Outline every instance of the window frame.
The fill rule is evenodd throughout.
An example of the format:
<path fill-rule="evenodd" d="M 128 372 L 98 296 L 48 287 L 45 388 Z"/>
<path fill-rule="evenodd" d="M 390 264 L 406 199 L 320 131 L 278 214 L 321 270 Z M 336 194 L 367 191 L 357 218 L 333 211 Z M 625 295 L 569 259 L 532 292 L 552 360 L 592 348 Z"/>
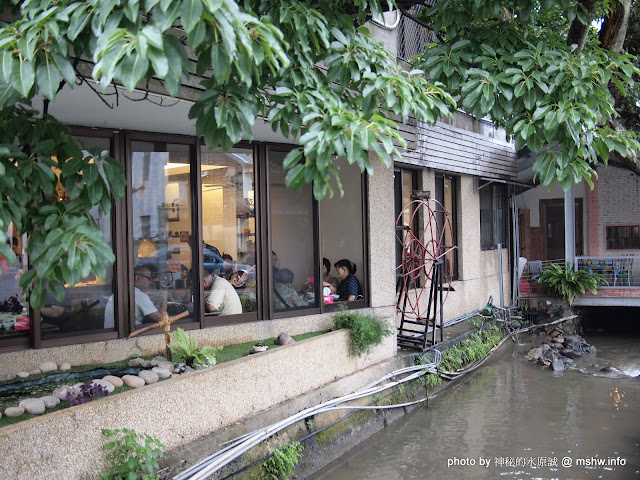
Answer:
<path fill-rule="evenodd" d="M 203 235 L 202 213 L 201 150 L 204 146 L 202 139 L 194 136 L 169 134 L 134 130 L 97 128 L 82 126 L 72 126 L 68 129 L 73 136 L 105 138 L 110 144 L 110 156 L 123 165 L 127 184 L 124 197 L 111 205 L 111 241 L 116 260 L 113 267 L 115 327 L 113 331 L 68 333 L 44 339 L 40 328 L 40 311 L 30 308 L 31 327 L 28 336 L 0 339 L 0 351 L 18 348 L 45 348 L 126 338 L 135 329 L 134 272 L 133 218 L 131 142 L 136 141 L 170 144 L 182 144 L 190 146 L 191 218 L 191 227 L 193 238 L 202 239 Z M 319 299 L 316 307 L 288 312 L 273 312 L 272 297 L 269 287 L 273 285 L 271 265 L 271 255 L 264 255 L 264 251 L 271 252 L 271 236 L 269 229 L 271 214 L 264 209 L 269 209 L 269 155 L 271 151 L 287 152 L 300 146 L 294 144 L 242 141 L 233 147 L 252 149 L 254 157 L 254 168 L 256 232 L 256 264 L 262 271 L 256 278 L 256 311 L 236 315 L 212 317 L 204 316 L 204 291 L 202 285 L 202 273 L 203 255 L 201 249 L 192 249 L 192 265 L 196 266 L 193 280 L 200 286 L 194 290 L 194 321 L 180 326 L 186 330 L 210 328 L 209 327 L 335 312 L 344 304 L 349 309 L 365 308 L 370 304 L 368 252 L 368 183 L 366 175 L 360 174 L 361 189 L 360 198 L 362 233 L 363 268 L 359 276 L 365 298 L 349 302 L 324 304 L 319 286 L 315 297 Z M 321 278 L 322 266 L 322 252 L 321 203 L 313 198 L 314 252 L 317 278 Z M 141 334 L 148 335 L 159 334 L 158 329 Z"/>
<path fill-rule="evenodd" d="M 640 237 L 640 223 L 626 223 L 622 224 L 603 224 L 604 243 L 605 251 L 612 252 L 631 252 L 640 250 L 640 245 L 636 246 L 638 247 L 631 246 L 627 248 L 623 247 L 616 247 L 610 248 L 608 238 L 608 230 L 612 228 L 622 228 L 629 227 L 633 230 L 634 229 L 638 229 L 638 234 Z M 629 238 L 633 239 L 633 235 Z"/>
<path fill-rule="evenodd" d="M 450 248 L 458 246 L 458 212 L 459 208 L 458 201 L 458 191 L 460 184 L 460 177 L 444 172 L 436 172 L 434 180 L 435 188 L 435 193 L 433 197 L 435 200 L 441 203 L 444 208 L 445 205 L 444 198 L 438 198 L 440 190 L 438 183 L 442 180 L 442 192 L 444 192 L 444 183 L 447 179 L 451 181 L 451 185 L 452 203 L 453 207 L 450 213 L 450 218 L 452 241 L 452 246 L 442 245 L 444 249 Z M 453 270 L 447 278 L 446 267 L 443 269 L 444 277 L 444 281 L 455 281 L 459 280 L 459 248 L 455 248 L 449 253 L 453 256 L 454 262 L 454 266 Z M 445 216 L 443 213 L 437 214 L 438 230 L 438 235 L 441 235 L 440 228 L 445 227 L 440 224 L 444 219 L 440 220 L 439 215 Z"/>
<path fill-rule="evenodd" d="M 496 189 L 500 189 L 502 198 L 503 212 L 502 218 L 501 233 L 502 238 L 500 244 L 502 248 L 506 248 L 508 244 L 508 227 L 509 223 L 508 192 L 507 185 L 499 182 L 479 180 L 479 185 L 478 189 L 479 193 L 478 199 L 480 210 L 479 220 L 480 236 L 480 251 L 486 251 L 495 250 L 499 247 L 495 237 L 498 230 L 497 219 L 496 193 Z M 483 191 L 490 191 L 491 199 L 491 222 L 492 226 L 491 231 L 491 246 L 483 239 L 482 218 L 482 199 Z"/>

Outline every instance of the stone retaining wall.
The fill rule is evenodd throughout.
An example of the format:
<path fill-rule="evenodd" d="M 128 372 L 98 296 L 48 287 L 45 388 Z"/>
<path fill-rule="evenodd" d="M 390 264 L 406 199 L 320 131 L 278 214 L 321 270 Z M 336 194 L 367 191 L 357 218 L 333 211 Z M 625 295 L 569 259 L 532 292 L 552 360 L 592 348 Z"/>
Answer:
<path fill-rule="evenodd" d="M 89 479 L 98 477 L 104 462 L 101 448 L 104 440 L 100 430 L 126 427 L 156 436 L 170 450 L 186 445 L 211 432 L 233 424 L 292 398 L 340 379 L 395 355 L 395 336 L 389 336 L 367 356 L 355 358 L 349 355 L 348 331 L 340 330 L 255 355 L 248 356 L 214 367 L 80 405 L 0 429 L 0 470 L 5 478 L 30 480 L 60 478 Z"/>

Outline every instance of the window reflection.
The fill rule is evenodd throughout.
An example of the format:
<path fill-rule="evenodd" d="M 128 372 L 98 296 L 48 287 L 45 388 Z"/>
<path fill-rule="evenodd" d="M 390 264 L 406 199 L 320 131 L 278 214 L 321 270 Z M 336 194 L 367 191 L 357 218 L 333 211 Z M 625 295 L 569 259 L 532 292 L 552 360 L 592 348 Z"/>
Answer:
<path fill-rule="evenodd" d="M 330 261 L 331 268 L 329 275 L 337 284 L 336 293 L 332 294 L 331 299 L 324 297 L 325 304 L 334 301 L 343 301 L 349 299 L 348 291 L 359 291 L 361 294 L 355 294 L 356 299 L 361 299 L 363 295 L 364 266 L 363 237 L 362 177 L 358 167 L 344 163 L 340 167 L 340 176 L 344 190 L 344 196 L 336 195 L 332 198 L 326 198 L 321 201 L 322 255 Z M 350 264 L 351 269 L 337 271 L 335 264 L 346 259 Z"/>
<path fill-rule="evenodd" d="M 204 146 L 201 152 L 202 204 L 204 289 L 205 293 L 205 309 L 207 315 L 231 315 L 256 311 L 256 238 L 254 164 L 253 150 L 246 148 L 235 148 L 225 152 L 207 150 Z"/>
<path fill-rule="evenodd" d="M 113 280 L 113 267 L 107 267 L 107 273 L 106 278 L 98 278 L 92 274 L 82 279 L 74 286 L 65 286 L 65 299 L 59 303 L 49 292 L 45 305 L 41 310 L 41 325 L 42 337 L 46 338 L 57 335 L 78 332 L 83 332 L 114 328 L 113 323 L 109 324 L 104 322 L 105 310 L 114 291 Z M 96 157 L 104 157 L 110 155 L 111 142 L 109 138 L 89 137 L 77 137 L 84 148 L 82 154 Z M 96 206 L 91 209 L 90 213 L 99 227 L 108 245 L 113 249 L 111 225 L 112 220 L 111 212 L 105 214 Z M 69 200 L 60 182 L 56 190 L 60 202 Z"/>
<path fill-rule="evenodd" d="M 184 323 L 194 321 L 192 313 L 193 295 L 191 280 L 192 256 L 191 187 L 190 178 L 192 151 L 190 145 L 131 141 L 132 230 L 135 267 L 134 273 L 135 311 L 135 326 L 156 322 L 154 308 L 159 312 L 166 312 L 171 316 L 188 311 L 192 314 L 177 323 Z"/>
<path fill-rule="evenodd" d="M 19 336 L 24 336 L 29 333 L 30 323 L 28 309 L 28 303 L 22 301 L 19 284 L 19 279 L 26 265 L 26 259 L 23 247 L 26 239 L 20 234 L 11 223 L 7 231 L 7 241 L 16 255 L 17 259 L 16 264 L 10 265 L 5 258 L 0 257 L 0 266 L 1 270 L 0 283 L 0 338 L 7 338 Z"/>
<path fill-rule="evenodd" d="M 271 261 L 273 282 L 272 300 L 275 312 L 293 311 L 318 305 L 317 293 L 318 265 L 314 232 L 314 216 L 312 190 L 311 185 L 305 185 L 298 192 L 285 187 L 285 174 L 282 165 L 286 152 L 271 151 L 269 160 L 271 224 L 272 255 Z"/>

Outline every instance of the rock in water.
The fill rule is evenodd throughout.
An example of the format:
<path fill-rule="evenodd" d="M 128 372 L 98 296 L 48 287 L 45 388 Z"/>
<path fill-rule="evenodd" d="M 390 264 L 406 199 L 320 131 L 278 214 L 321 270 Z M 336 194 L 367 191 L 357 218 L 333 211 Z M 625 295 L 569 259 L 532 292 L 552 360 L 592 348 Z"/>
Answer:
<path fill-rule="evenodd" d="M 552 369 L 555 371 L 565 371 L 565 366 L 563 362 L 563 361 L 558 359 L 558 360 L 553 361 L 552 365 Z"/>

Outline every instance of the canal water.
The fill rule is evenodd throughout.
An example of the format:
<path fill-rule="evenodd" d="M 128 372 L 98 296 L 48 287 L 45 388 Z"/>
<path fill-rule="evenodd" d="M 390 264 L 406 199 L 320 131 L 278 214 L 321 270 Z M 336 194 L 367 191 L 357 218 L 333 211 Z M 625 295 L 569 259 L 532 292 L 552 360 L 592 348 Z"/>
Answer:
<path fill-rule="evenodd" d="M 462 383 L 441 393 L 429 406 L 415 411 L 376 434 L 310 478 L 315 480 L 400 479 L 546 479 L 640 479 L 640 378 L 632 378 L 640 375 L 640 337 L 587 336 L 584 340 L 597 347 L 597 353 L 581 358 L 578 364 L 582 371 L 555 372 L 528 362 L 523 356 L 533 345 L 528 338 L 520 338 L 519 346 L 512 342 Z M 604 374 L 599 369 L 615 365 L 621 372 Z"/>

